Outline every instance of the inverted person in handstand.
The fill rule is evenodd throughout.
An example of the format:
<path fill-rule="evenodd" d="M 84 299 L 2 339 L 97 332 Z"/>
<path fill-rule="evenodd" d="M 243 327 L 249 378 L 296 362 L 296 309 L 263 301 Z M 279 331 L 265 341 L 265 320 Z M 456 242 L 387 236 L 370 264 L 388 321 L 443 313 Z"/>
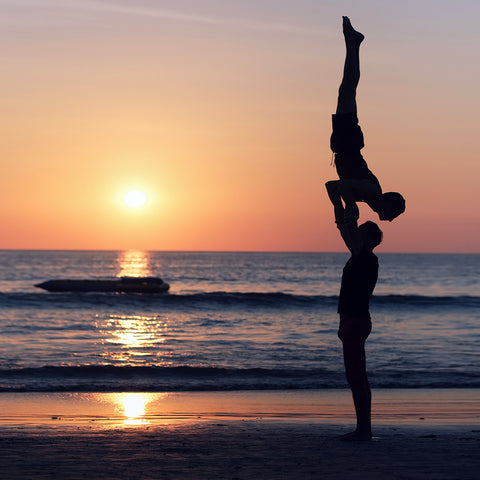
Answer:
<path fill-rule="evenodd" d="M 405 211 L 405 201 L 401 194 L 394 192 L 382 193 L 382 189 L 377 178 L 369 169 L 360 151 L 364 146 L 364 139 L 362 131 L 358 123 L 356 97 L 356 92 L 360 77 L 360 66 L 359 55 L 360 45 L 364 39 L 364 35 L 354 29 L 351 24 L 349 18 L 343 16 L 343 30 L 346 47 L 346 55 L 343 76 L 339 91 L 336 113 L 332 115 L 332 134 L 330 140 L 331 149 L 334 153 L 336 169 L 340 180 L 327 182 L 327 186 L 334 183 L 345 204 L 345 220 L 352 223 L 358 219 L 359 213 L 356 202 L 364 200 L 379 216 L 380 220 L 386 220 L 391 221 Z"/>

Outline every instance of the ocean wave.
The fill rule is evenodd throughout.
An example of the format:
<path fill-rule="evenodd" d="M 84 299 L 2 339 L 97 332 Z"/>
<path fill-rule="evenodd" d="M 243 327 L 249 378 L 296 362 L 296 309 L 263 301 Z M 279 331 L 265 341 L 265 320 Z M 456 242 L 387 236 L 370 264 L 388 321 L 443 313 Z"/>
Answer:
<path fill-rule="evenodd" d="M 0 369 L 0 392 L 75 392 L 94 391 L 98 392 L 129 391 L 142 391 L 146 392 L 258 390 L 343 388 L 347 387 L 342 372 L 323 369 L 269 369 L 257 368 L 243 369 L 181 366 L 174 367 L 82 366 L 72 367 L 46 366 L 41 368 Z M 370 374 L 372 388 L 480 388 L 480 380 L 476 372 L 438 371 L 432 369 L 403 371 L 397 370 L 387 370 Z"/>
<path fill-rule="evenodd" d="M 53 308 L 89 308 L 100 306 L 167 306 L 174 308 L 202 306 L 229 307 L 235 308 L 244 306 L 269 308 L 315 308 L 325 306 L 335 307 L 338 301 L 338 295 L 302 295 L 279 292 L 212 292 L 177 294 L 138 294 L 104 293 L 93 292 L 87 293 L 42 293 L 10 292 L 0 294 L 0 308 L 40 308 L 44 307 Z M 480 307 L 480 296 L 434 296 L 387 294 L 389 295 L 373 295 L 371 305 L 390 305 L 412 307 L 447 307 L 476 308 Z"/>
<path fill-rule="evenodd" d="M 374 305 L 395 305 L 416 306 L 435 307 L 456 306 L 464 308 L 476 308 L 480 307 L 480 297 L 476 296 L 433 296 L 411 295 L 373 295 L 371 302 Z"/>

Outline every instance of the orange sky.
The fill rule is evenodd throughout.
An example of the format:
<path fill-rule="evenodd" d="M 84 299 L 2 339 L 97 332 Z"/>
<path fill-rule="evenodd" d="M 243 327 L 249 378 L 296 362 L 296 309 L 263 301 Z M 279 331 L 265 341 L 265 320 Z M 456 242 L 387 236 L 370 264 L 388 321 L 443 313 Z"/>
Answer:
<path fill-rule="evenodd" d="M 479 4 L 475 1 L 440 2 L 429 0 L 399 2 L 359 1 L 315 2 L 308 0 L 251 0 L 226 2 L 219 0 L 122 0 L 0 0 L 1 90 L 2 95 L 0 152 L 2 160 L 0 219 L 4 220 L 0 248 L 57 249 L 88 249 L 338 251 L 345 249 L 333 223 L 332 209 L 324 191 L 323 182 L 336 178 L 329 149 L 330 115 L 334 109 L 344 56 L 340 15 L 347 14 L 367 38 L 362 48 L 362 77 L 358 95 L 359 115 L 366 139 L 365 157 L 385 190 L 400 190 L 407 199 L 407 212 L 391 224 L 381 223 L 385 236 L 380 252 L 480 252 L 479 92 Z M 123 204 L 122 195 L 136 187 L 148 196 L 146 205 L 135 210 Z M 361 219 L 376 219 L 364 207 Z"/>

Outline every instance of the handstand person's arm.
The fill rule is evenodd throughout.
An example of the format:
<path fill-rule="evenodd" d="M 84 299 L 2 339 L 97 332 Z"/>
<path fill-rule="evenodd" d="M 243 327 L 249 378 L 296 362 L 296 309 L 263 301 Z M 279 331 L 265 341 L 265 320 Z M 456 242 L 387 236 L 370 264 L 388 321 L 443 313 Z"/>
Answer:
<path fill-rule="evenodd" d="M 325 184 L 329 197 L 329 198 L 332 203 L 334 207 L 334 212 L 335 222 L 338 226 L 340 222 L 343 223 L 344 219 L 344 212 L 345 212 L 340 193 L 340 181 L 330 181 Z"/>
<path fill-rule="evenodd" d="M 357 221 L 349 222 L 345 222 L 345 209 L 343 205 L 339 190 L 339 181 L 330 181 L 326 183 L 326 188 L 330 199 L 334 207 L 335 222 L 348 249 L 354 254 L 358 254 L 363 248 L 363 243 L 360 235 L 358 229 Z"/>
<path fill-rule="evenodd" d="M 354 184 L 349 180 L 344 179 L 339 181 L 338 191 L 341 197 L 345 203 L 345 208 L 344 219 L 347 224 L 354 223 L 358 220 L 359 216 L 359 210 L 356 204 L 357 199 L 354 194 Z"/>
<path fill-rule="evenodd" d="M 346 179 L 342 179 L 337 181 L 328 182 L 336 185 L 335 189 L 338 193 L 345 204 L 344 213 L 344 220 L 347 224 L 354 223 L 358 220 L 359 216 L 359 209 L 355 202 L 363 200 L 359 197 L 357 199 L 357 184 L 361 184 L 361 182 L 354 180 Z M 332 198 L 329 193 L 330 198 L 333 204 Z M 328 185 L 327 188 L 328 191 Z"/>

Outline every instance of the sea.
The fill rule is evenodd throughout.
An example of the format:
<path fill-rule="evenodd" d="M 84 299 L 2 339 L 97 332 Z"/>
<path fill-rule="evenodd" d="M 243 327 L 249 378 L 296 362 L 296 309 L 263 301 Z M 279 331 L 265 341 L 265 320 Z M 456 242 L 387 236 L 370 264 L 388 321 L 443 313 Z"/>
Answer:
<path fill-rule="evenodd" d="M 315 389 L 345 388 L 341 343 L 337 337 L 338 317 L 336 310 L 342 269 L 349 256 L 344 253 L 183 252 L 137 251 L 44 251 L 0 250 L 0 392 L 150 392 Z M 380 265 L 379 278 L 371 304 L 373 329 L 366 346 L 369 377 L 373 388 L 480 388 L 480 254 L 399 254 L 378 254 Z M 107 279 L 124 276 L 158 276 L 171 285 L 169 292 L 162 294 L 79 293 L 49 293 L 34 286 L 49 279 Z"/>

